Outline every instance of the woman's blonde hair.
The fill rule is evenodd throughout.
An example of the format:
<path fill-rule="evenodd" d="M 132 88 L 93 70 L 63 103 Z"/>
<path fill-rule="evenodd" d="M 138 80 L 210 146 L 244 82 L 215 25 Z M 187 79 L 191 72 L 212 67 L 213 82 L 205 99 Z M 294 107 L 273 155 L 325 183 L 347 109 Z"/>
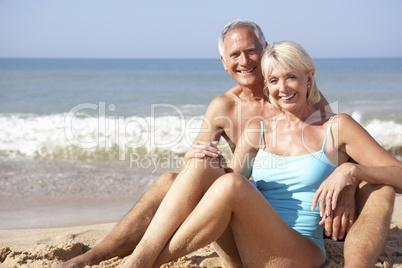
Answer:
<path fill-rule="evenodd" d="M 315 66 L 312 59 L 303 47 L 297 43 L 293 41 L 284 41 L 280 42 L 276 42 L 269 46 L 265 51 L 263 55 L 261 63 L 262 73 L 267 82 L 268 76 L 272 71 L 278 64 L 284 68 L 289 69 L 295 69 L 304 73 L 307 74 L 311 71 L 315 74 Z M 316 82 L 315 75 L 313 75 L 312 79 L 312 83 L 307 92 L 307 101 L 309 105 L 313 105 L 317 104 L 320 100 L 320 93 L 317 87 Z M 276 109 L 281 110 L 276 100 L 270 96 L 267 91 L 271 103 Z"/>

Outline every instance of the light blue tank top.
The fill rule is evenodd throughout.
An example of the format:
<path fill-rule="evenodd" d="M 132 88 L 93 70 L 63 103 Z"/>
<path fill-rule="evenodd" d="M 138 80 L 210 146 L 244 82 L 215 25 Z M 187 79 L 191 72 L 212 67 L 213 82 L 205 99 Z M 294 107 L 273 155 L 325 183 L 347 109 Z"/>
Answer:
<path fill-rule="evenodd" d="M 261 129 L 260 148 L 255 158 L 252 174 L 258 189 L 272 206 L 290 227 L 307 237 L 320 247 L 325 257 L 325 251 L 323 237 L 323 227 L 318 224 L 321 219 L 318 206 L 314 211 L 310 211 L 314 194 L 324 180 L 335 170 L 337 166 L 331 163 L 325 154 L 324 150 L 334 117 L 333 117 L 330 122 L 322 148 L 320 151 L 310 154 L 298 156 L 280 156 L 272 154 L 262 150 L 263 124 L 261 120 Z"/>

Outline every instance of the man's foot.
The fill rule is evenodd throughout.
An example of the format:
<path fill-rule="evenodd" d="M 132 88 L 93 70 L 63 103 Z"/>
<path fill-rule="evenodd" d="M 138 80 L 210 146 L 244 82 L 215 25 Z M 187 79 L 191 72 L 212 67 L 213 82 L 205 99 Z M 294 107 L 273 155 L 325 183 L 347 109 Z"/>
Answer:
<path fill-rule="evenodd" d="M 87 265 L 95 265 L 99 263 L 99 262 L 94 261 L 85 253 L 67 261 L 62 263 L 55 266 L 55 268 L 82 268 L 86 266 Z"/>

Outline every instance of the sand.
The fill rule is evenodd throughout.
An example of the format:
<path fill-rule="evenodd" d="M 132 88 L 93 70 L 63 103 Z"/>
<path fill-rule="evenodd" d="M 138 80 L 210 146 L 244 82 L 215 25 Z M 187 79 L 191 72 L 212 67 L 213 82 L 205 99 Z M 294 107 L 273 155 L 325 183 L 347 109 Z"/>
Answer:
<path fill-rule="evenodd" d="M 5 230 L 0 230 L 0 268 L 5 267 L 9 268 L 14 267 L 49 267 L 83 253 L 101 241 L 110 231 L 114 227 L 116 223 L 109 223 L 74 227 L 37 229 Z M 378 260 L 376 267 L 402 267 L 402 196 L 397 196 L 395 208 L 386 245 L 381 255 Z M 207 246 L 174 262 L 167 264 L 161 267 L 222 267 L 218 256 L 211 246 Z M 327 252 L 327 260 L 326 267 L 343 267 L 343 243 L 325 240 L 325 245 Z M 118 258 L 114 258 L 91 267 L 116 267 L 124 261 L 124 259 Z"/>

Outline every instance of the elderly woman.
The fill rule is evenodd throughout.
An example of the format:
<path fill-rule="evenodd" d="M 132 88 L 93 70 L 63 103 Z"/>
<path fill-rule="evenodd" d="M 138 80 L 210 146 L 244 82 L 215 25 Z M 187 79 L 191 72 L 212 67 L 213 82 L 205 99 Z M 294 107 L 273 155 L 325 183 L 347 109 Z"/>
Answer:
<path fill-rule="evenodd" d="M 315 80 L 315 68 L 312 60 L 305 50 L 295 42 L 287 41 L 272 44 L 263 54 L 262 69 L 270 101 L 280 113 L 274 117 L 251 122 L 231 159 L 234 172 L 226 174 L 218 165 L 213 166 L 213 160 L 203 167 L 211 170 L 211 178 L 197 178 L 192 171 L 204 164 L 205 160 L 193 159 L 187 163 L 187 170 L 176 180 L 166 196 L 142 240 L 125 264 L 126 267 L 152 267 L 185 255 L 217 240 L 217 251 L 234 266 L 253 267 L 320 267 L 325 261 L 325 250 L 323 240 L 323 227 L 318 224 L 322 217 L 329 215 L 336 206 L 339 193 L 345 185 L 355 180 L 364 180 L 372 184 L 384 184 L 392 186 L 397 192 L 402 193 L 402 163 L 391 156 L 356 122 L 346 114 L 334 115 L 313 107 L 320 99 Z M 194 203 L 193 211 L 184 211 L 180 208 L 184 199 Z M 350 157 L 356 160 L 360 165 L 346 162 Z M 251 183 L 248 179 L 251 175 L 255 182 Z M 221 173 L 220 179 L 213 179 Z"/>

